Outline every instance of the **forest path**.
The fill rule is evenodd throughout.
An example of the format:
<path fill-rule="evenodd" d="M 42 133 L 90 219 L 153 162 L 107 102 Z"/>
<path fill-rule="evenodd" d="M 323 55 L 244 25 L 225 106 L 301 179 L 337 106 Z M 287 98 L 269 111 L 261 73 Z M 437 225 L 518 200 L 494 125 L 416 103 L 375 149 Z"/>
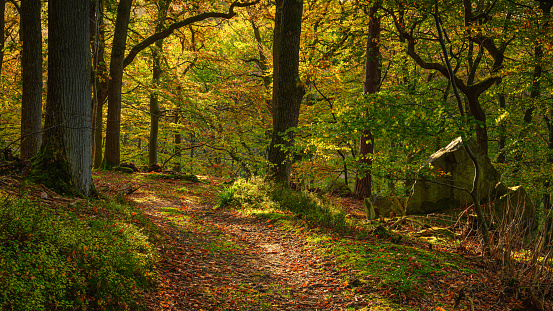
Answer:
<path fill-rule="evenodd" d="M 181 181 L 161 180 L 154 183 L 140 183 L 142 187 L 130 197 L 159 228 L 164 242 L 157 247 L 161 257 L 157 269 L 161 278 L 155 290 L 146 296 L 149 310 L 345 310 L 349 308 L 357 309 L 368 304 L 359 296 L 344 297 L 341 293 L 345 287 L 342 280 L 335 278 L 339 273 L 334 266 L 331 258 L 321 258 L 306 246 L 305 237 L 301 232 L 285 231 L 274 227 L 270 222 L 229 209 L 213 209 L 217 197 L 215 181 L 209 183 L 185 183 Z"/>

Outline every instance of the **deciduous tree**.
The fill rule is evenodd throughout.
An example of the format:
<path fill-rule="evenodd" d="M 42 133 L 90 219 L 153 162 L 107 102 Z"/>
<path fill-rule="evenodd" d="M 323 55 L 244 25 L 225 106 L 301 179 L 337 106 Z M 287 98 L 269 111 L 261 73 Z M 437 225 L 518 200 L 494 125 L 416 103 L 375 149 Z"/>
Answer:
<path fill-rule="evenodd" d="M 301 102 L 305 92 L 299 76 L 299 55 L 301 28 L 303 9 L 303 1 L 295 0 L 276 0 L 275 24 L 273 46 L 273 132 L 268 154 L 268 159 L 271 165 L 269 176 L 281 184 L 289 185 L 291 171 L 294 140 L 294 128 L 297 127 Z"/>

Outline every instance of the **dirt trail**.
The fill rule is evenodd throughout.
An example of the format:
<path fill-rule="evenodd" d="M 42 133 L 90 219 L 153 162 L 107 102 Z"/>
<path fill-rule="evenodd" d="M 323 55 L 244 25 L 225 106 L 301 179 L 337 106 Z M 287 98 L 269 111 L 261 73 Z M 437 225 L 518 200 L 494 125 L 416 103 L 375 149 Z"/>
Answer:
<path fill-rule="evenodd" d="M 270 222 L 228 210 L 213 210 L 205 196 L 216 194 L 205 192 L 202 197 L 195 195 L 196 189 L 178 197 L 163 189 L 149 189 L 150 185 L 146 186 L 135 194 L 134 198 L 151 220 L 159 226 L 166 242 L 158 248 L 161 256 L 158 268 L 161 278 L 156 291 L 146 297 L 149 310 L 344 310 L 350 307 L 357 308 L 368 305 L 360 296 L 345 297 L 340 293 L 344 288 L 343 280 L 333 278 L 338 273 L 328 258 L 320 258 L 306 247 L 301 234 L 276 229 Z M 197 184 L 188 187 L 205 187 L 205 185 Z M 167 181 L 166 186 L 175 185 Z"/>

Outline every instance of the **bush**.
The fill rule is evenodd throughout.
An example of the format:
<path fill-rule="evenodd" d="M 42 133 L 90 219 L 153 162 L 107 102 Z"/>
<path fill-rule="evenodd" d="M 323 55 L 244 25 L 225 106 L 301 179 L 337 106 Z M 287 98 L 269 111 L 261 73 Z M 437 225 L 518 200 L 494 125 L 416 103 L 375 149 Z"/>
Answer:
<path fill-rule="evenodd" d="M 53 210 L 30 201 L 21 200 L 6 200 L 0 204 L 0 307 L 4 310 L 69 310 L 100 309 L 117 310 L 139 307 L 138 300 L 141 291 L 151 285 L 154 252 L 147 239 L 135 226 L 114 220 L 101 220 L 91 216 L 73 215 L 70 210 Z"/>
<path fill-rule="evenodd" d="M 344 211 L 331 205 L 315 195 L 306 191 L 297 192 L 280 186 L 264 180 L 260 178 L 253 178 L 249 181 L 242 179 L 237 180 L 232 186 L 223 190 L 219 195 L 219 206 L 233 205 L 248 209 L 271 209 L 271 208 L 290 211 L 296 214 L 314 226 L 329 227 L 343 231 L 349 231 L 349 225 Z"/>

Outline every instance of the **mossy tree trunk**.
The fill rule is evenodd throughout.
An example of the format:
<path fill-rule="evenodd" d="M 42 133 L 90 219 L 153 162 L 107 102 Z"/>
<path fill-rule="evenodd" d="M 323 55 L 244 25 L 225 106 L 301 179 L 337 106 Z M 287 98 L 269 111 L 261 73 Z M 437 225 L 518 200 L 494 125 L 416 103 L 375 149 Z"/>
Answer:
<path fill-rule="evenodd" d="M 48 4 L 49 8 L 48 17 L 49 33 L 48 96 L 46 108 L 45 131 L 40 153 L 35 159 L 33 166 L 33 176 L 45 182 L 49 186 L 60 186 L 64 192 L 74 192 L 84 196 L 89 196 L 95 193 L 91 172 L 91 112 L 90 108 L 91 98 L 91 74 L 89 30 L 89 0 L 50 0 Z"/>

